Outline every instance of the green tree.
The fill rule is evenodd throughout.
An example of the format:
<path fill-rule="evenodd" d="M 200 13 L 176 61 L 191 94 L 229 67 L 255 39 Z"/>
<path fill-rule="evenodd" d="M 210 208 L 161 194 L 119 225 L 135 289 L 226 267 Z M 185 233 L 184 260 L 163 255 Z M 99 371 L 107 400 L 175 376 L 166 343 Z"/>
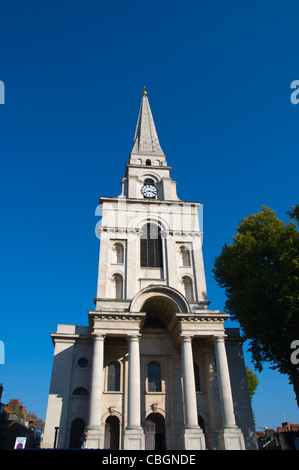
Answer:
<path fill-rule="evenodd" d="M 259 381 L 257 376 L 247 365 L 246 367 L 246 371 L 248 386 L 250 398 L 251 402 L 256 391 Z"/>
<path fill-rule="evenodd" d="M 238 321 L 241 329 L 248 340 L 254 366 L 258 371 L 262 371 L 264 362 L 269 362 L 272 369 L 276 369 L 283 374 L 287 374 L 293 386 L 298 406 L 299 406 L 299 366 L 291 362 L 291 343 L 295 340 L 299 340 L 299 235 L 295 222 L 290 221 L 286 223 L 278 219 L 275 213 L 272 209 L 263 206 L 262 211 L 243 219 L 237 228 L 237 234 L 230 245 L 225 244 L 220 255 L 216 258 L 213 273 L 218 284 L 225 289 L 226 297 L 225 310 L 231 312 L 231 318 Z"/>
<path fill-rule="evenodd" d="M 291 219 L 295 219 L 298 224 L 299 224 L 299 204 L 296 205 L 291 207 L 291 210 L 287 212 Z"/>

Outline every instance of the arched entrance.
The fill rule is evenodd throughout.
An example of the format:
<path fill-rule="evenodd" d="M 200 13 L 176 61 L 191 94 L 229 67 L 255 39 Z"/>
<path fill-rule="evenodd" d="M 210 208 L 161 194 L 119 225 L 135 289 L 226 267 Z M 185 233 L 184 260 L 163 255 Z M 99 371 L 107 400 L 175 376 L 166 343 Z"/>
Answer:
<path fill-rule="evenodd" d="M 145 450 L 166 450 L 165 435 L 165 421 L 163 416 L 159 413 L 151 413 L 147 418 L 145 422 Z"/>
<path fill-rule="evenodd" d="M 117 416 L 111 416 L 111 415 L 107 417 L 105 424 L 104 449 L 109 449 L 118 450 L 119 448 L 119 424 L 120 426 L 119 420 Z"/>
<path fill-rule="evenodd" d="M 177 313 L 187 313 L 190 311 L 190 307 L 185 297 L 178 291 L 168 286 L 155 285 L 151 285 L 138 292 L 132 300 L 130 306 L 130 312 L 146 312 L 146 317 L 144 323 L 144 328 L 160 328 L 167 330 L 169 326 L 175 318 Z"/>
<path fill-rule="evenodd" d="M 70 435 L 69 448 L 72 449 L 81 448 L 82 442 L 82 438 L 85 428 L 85 424 L 84 420 L 80 418 L 77 418 L 72 421 L 71 426 Z"/>
<path fill-rule="evenodd" d="M 164 302 L 168 307 L 169 312 L 185 313 L 190 312 L 190 307 L 187 300 L 180 292 L 175 289 L 168 286 L 160 285 L 149 285 L 137 293 L 131 302 L 130 307 L 130 312 L 142 312 L 146 302 L 149 303 L 152 299 L 156 302 L 159 297 L 159 302 Z"/>

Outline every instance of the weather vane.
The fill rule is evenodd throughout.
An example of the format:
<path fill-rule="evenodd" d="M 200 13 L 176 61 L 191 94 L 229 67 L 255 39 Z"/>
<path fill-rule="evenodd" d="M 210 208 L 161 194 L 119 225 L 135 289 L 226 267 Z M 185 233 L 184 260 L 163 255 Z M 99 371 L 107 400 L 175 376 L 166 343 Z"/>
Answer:
<path fill-rule="evenodd" d="M 142 91 L 144 97 L 145 95 L 146 97 L 147 93 L 145 90 L 146 87 L 144 85 L 144 87 Z"/>

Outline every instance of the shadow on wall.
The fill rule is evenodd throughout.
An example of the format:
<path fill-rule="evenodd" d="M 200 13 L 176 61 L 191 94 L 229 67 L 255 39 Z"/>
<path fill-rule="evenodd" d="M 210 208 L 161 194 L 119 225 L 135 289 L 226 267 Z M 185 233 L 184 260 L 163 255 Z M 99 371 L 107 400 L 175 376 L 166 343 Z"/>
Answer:
<path fill-rule="evenodd" d="M 78 346 L 74 347 L 74 341 L 60 341 L 56 348 L 60 348 L 59 352 L 56 350 L 53 361 L 51 381 L 48 402 L 48 407 L 42 448 L 77 448 L 79 445 L 79 434 L 83 433 L 86 424 L 88 420 L 89 404 L 90 362 L 92 343 L 83 347 Z"/>
<path fill-rule="evenodd" d="M 236 423 L 243 433 L 245 444 L 247 450 L 257 450 L 257 443 L 253 416 L 250 397 L 248 387 L 247 378 L 243 354 L 242 345 L 243 341 L 240 337 L 239 328 L 227 328 L 225 331 L 227 335 L 226 343 L 227 361 L 228 359 L 233 400 L 235 413 Z"/>

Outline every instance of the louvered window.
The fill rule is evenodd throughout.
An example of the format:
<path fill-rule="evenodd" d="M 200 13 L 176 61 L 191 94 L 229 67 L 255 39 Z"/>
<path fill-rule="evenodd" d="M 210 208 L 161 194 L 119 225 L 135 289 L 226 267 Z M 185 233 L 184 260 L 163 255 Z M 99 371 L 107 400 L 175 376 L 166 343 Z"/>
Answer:
<path fill-rule="evenodd" d="M 162 259 L 162 245 L 161 232 L 160 228 L 156 225 L 147 223 L 143 228 L 141 233 L 140 248 L 140 253 L 141 267 L 151 267 L 162 268 L 163 264 Z"/>

